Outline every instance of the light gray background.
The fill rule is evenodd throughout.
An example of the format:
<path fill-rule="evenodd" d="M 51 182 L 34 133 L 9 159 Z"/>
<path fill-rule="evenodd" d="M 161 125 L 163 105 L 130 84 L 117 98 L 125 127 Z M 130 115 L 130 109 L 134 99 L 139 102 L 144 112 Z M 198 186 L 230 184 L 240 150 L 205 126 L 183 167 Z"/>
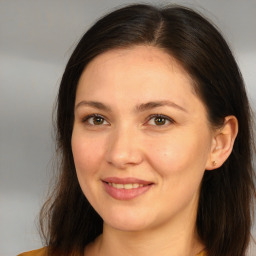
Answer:
<path fill-rule="evenodd" d="M 52 139 L 52 112 L 53 104 L 62 73 L 66 62 L 78 40 L 87 28 L 100 16 L 114 7 L 137 1 L 113 0 L 72 0 L 0 0 L 0 121 L 0 226 L 0 256 L 12 256 L 20 252 L 41 247 L 41 243 L 36 229 L 35 222 L 37 215 L 46 193 L 51 173 L 51 158 L 54 151 L 54 143 Z M 189 1 L 175 1 L 176 3 L 183 4 L 193 7 L 202 12 L 219 26 L 232 48 L 242 71 L 248 90 L 249 96 L 255 110 L 256 92 L 256 0 L 193 0 Z M 154 3 L 171 3 L 171 1 L 150 1 Z M 255 256 L 256 252 L 251 254 Z"/>

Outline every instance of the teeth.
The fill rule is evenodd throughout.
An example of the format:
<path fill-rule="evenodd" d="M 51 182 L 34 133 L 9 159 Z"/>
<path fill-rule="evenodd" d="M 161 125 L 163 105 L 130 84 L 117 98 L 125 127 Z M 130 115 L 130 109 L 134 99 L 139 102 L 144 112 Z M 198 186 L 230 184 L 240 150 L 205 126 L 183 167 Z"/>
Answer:
<path fill-rule="evenodd" d="M 124 188 L 127 189 L 132 189 L 133 188 L 133 184 L 124 184 Z"/>
<path fill-rule="evenodd" d="M 127 190 L 135 188 L 143 187 L 145 185 L 136 183 L 134 184 L 120 184 L 112 183 L 108 183 L 109 185 L 115 188 L 120 189 L 125 189 Z"/>
<path fill-rule="evenodd" d="M 124 185 L 122 184 L 116 184 L 116 188 L 119 189 L 123 189 L 124 187 Z"/>

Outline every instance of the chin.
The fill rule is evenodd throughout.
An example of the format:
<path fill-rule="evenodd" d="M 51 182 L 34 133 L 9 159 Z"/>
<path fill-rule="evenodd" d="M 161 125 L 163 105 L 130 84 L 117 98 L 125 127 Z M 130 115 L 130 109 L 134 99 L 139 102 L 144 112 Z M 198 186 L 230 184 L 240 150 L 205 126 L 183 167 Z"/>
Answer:
<path fill-rule="evenodd" d="M 120 231 L 129 232 L 137 232 L 145 230 L 147 227 L 147 225 L 144 225 L 140 223 L 128 222 L 119 223 L 113 222 L 115 223 L 108 223 L 106 224 L 112 227 L 112 228 Z"/>
<path fill-rule="evenodd" d="M 110 214 L 109 217 L 103 218 L 104 222 L 105 223 L 113 228 L 121 231 L 132 232 L 137 231 L 141 231 L 146 229 L 150 226 L 150 222 L 148 217 L 147 215 L 141 216 L 139 216 L 135 214 L 123 214 L 119 212 L 119 214 Z"/>

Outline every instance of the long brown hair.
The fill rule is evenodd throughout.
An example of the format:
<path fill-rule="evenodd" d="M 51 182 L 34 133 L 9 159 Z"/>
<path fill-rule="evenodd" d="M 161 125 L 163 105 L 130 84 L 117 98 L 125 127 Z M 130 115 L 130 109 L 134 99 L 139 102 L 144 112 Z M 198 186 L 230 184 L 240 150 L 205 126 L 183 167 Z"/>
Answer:
<path fill-rule="evenodd" d="M 227 115 L 234 115 L 238 119 L 239 131 L 231 155 L 221 167 L 214 171 L 206 171 L 202 181 L 197 220 L 197 231 L 207 250 L 209 256 L 244 256 L 249 243 L 252 221 L 252 201 L 255 195 L 253 179 L 252 157 L 253 143 L 251 113 L 241 74 L 234 58 L 226 42 L 216 28 L 200 14 L 188 8 L 177 6 L 171 6 L 164 8 L 159 8 L 148 5 L 132 5 L 114 11 L 101 19 L 87 31 L 78 44 L 68 62 L 60 85 L 57 103 L 57 145 L 60 159 L 59 175 L 55 188 L 50 197 L 41 210 L 41 225 L 48 249 L 49 255 L 54 255 L 58 252 L 62 255 L 69 255 L 73 252 L 83 252 L 84 247 L 102 233 L 103 221 L 89 203 L 81 190 L 77 178 L 71 148 L 71 140 L 74 117 L 74 105 L 77 84 L 81 74 L 91 60 L 100 54 L 114 48 L 130 47 L 136 45 L 151 45 L 162 49 L 176 59 L 193 79 L 196 92 L 204 103 L 208 113 L 208 118 L 212 125 L 221 125 Z"/>

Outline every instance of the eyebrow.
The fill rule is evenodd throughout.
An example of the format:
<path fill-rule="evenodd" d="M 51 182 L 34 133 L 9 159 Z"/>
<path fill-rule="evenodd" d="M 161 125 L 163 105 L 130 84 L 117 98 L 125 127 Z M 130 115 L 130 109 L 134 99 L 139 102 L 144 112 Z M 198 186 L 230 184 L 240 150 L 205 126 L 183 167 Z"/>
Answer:
<path fill-rule="evenodd" d="M 99 110 L 103 110 L 109 112 L 111 112 L 111 108 L 100 102 L 92 101 L 82 101 L 78 103 L 75 107 L 76 110 L 79 107 L 84 106 L 88 106 L 99 109 Z"/>
<path fill-rule="evenodd" d="M 184 112 L 187 112 L 187 110 L 179 105 L 171 101 L 167 100 L 164 100 L 160 101 L 154 101 L 140 104 L 136 106 L 135 105 L 134 112 L 141 112 L 145 111 L 159 107 L 167 106 L 175 108 Z M 97 109 L 102 110 L 109 112 L 112 112 L 111 108 L 108 106 L 100 102 L 94 101 L 81 101 L 75 106 L 75 110 L 76 109 L 82 106 L 87 106 L 92 107 Z"/>
<path fill-rule="evenodd" d="M 179 105 L 171 101 L 167 100 L 162 100 L 164 101 L 156 101 L 145 103 L 143 103 L 135 107 L 135 109 L 136 111 L 141 112 L 152 109 L 159 107 L 167 106 L 175 108 L 182 111 L 187 112 L 187 110 Z"/>

